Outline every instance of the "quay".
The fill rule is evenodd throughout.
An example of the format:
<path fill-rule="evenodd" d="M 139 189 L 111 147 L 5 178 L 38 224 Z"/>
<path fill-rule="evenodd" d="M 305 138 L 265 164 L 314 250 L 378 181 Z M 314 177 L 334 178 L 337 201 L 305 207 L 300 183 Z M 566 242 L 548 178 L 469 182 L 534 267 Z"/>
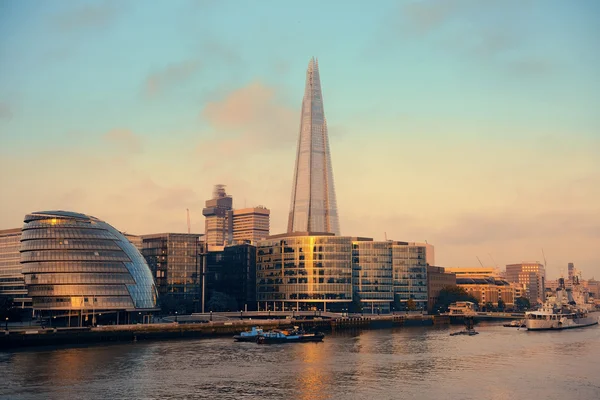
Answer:
<path fill-rule="evenodd" d="M 23 327 L 0 331 L 0 349 L 6 349 L 37 346 L 68 345 L 77 345 L 112 342 L 132 342 L 146 340 L 160 340 L 186 338 L 206 338 L 230 336 L 255 326 L 260 326 L 267 330 L 288 327 L 292 325 L 323 331 L 333 331 L 357 329 L 373 329 L 406 326 L 415 326 L 439 324 L 448 324 L 448 317 L 416 314 L 402 315 L 343 316 L 335 313 L 294 312 L 294 317 L 289 316 L 290 312 L 271 312 L 270 319 L 265 318 L 261 313 L 242 312 L 242 316 L 238 313 L 196 314 L 166 318 L 167 322 L 129 325 L 113 325 L 90 327 Z M 168 321 L 176 317 L 177 321 Z"/>
<path fill-rule="evenodd" d="M 418 313 L 377 315 L 343 314 L 317 311 L 303 312 L 269 312 L 240 312 L 196 314 L 164 317 L 157 323 L 126 325 L 110 325 L 90 327 L 51 327 L 27 326 L 0 331 L 0 349 L 6 349 L 36 346 L 67 345 L 76 345 L 111 342 L 132 342 L 146 340 L 162 340 L 184 338 L 206 338 L 230 336 L 255 326 L 260 326 L 267 330 L 287 327 L 294 325 L 326 332 L 357 329 L 375 329 L 408 326 L 419 326 L 442 325 L 463 323 L 464 316 L 444 315 L 425 315 Z M 472 317 L 476 320 L 494 320 L 522 318 L 522 314 L 510 313 L 478 313 Z"/>

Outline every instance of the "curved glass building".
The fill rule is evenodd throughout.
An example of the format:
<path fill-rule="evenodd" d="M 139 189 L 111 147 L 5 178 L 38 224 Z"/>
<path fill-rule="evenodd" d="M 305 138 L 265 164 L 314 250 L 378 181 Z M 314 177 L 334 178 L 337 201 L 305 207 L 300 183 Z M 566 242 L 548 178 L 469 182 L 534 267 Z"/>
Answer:
<path fill-rule="evenodd" d="M 157 299 L 157 292 L 151 272 L 145 260 L 138 250 L 124 235 L 108 224 L 94 217 L 78 213 L 61 211 L 47 211 L 29 214 L 25 217 L 20 246 L 22 270 L 34 310 L 45 311 L 69 310 L 69 316 L 72 310 L 89 312 L 114 311 L 150 311 L 156 309 Z"/>

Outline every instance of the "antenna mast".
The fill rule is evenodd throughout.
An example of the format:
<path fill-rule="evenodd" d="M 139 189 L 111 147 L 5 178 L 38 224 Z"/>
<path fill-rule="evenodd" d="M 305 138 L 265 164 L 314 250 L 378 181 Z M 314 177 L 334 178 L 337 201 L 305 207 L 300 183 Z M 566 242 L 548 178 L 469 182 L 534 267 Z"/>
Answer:
<path fill-rule="evenodd" d="M 188 234 L 192 233 L 191 232 L 191 227 L 190 218 L 189 209 L 185 209 L 187 210 L 187 222 Z"/>

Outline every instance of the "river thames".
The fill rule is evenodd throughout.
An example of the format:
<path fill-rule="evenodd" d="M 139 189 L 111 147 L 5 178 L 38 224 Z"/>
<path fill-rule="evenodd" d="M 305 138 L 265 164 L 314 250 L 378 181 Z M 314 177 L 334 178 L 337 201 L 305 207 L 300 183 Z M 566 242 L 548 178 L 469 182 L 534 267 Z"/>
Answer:
<path fill-rule="evenodd" d="M 449 336 L 458 326 L 432 327 L 415 327 L 336 333 L 326 336 L 324 342 L 275 345 L 259 345 L 252 343 L 235 343 L 230 339 L 180 340 L 72 347 L 27 349 L 0 353 L 0 399 L 236 399 L 245 398 L 330 399 L 489 399 L 501 400 L 534 399 L 588 400 L 600 398 L 600 330 L 599 326 L 558 332 L 529 332 L 494 324 L 480 324 L 475 328 L 481 333 L 476 336 Z"/>

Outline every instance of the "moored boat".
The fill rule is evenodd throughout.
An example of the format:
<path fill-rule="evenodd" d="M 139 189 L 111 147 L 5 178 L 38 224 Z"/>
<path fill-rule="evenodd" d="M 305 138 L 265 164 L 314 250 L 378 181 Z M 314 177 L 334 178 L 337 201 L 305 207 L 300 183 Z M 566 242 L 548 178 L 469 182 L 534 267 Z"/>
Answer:
<path fill-rule="evenodd" d="M 526 312 L 526 326 L 528 331 L 551 330 L 559 330 L 586 327 L 599 324 L 598 318 L 588 316 L 588 310 L 582 307 L 574 300 L 572 295 L 565 289 L 564 278 L 559 279 L 559 286 L 556 291 L 556 295 L 549 298 L 544 304 L 540 310 L 534 311 Z M 574 280 L 573 285 L 574 290 L 578 290 L 578 281 Z"/>
<path fill-rule="evenodd" d="M 258 336 L 264 333 L 262 328 L 254 327 L 252 327 L 250 331 L 244 331 L 239 334 L 234 336 L 234 340 L 240 342 L 255 342 Z"/>
<path fill-rule="evenodd" d="M 322 332 L 307 333 L 297 328 L 290 330 L 275 330 L 261 333 L 256 339 L 256 343 L 261 344 L 283 343 L 306 342 L 321 342 L 325 336 Z"/>

